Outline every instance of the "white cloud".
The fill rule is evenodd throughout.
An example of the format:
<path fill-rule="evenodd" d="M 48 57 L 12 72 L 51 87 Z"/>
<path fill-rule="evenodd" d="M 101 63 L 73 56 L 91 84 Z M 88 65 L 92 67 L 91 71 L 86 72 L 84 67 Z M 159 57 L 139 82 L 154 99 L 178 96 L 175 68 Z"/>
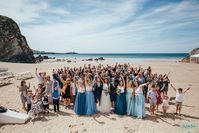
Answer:
<path fill-rule="evenodd" d="M 40 18 L 40 12 L 43 10 L 47 9 L 48 5 L 46 4 L 48 3 L 40 2 L 39 7 L 37 3 L 31 3 L 30 1 L 26 0 L 19 0 L 15 1 L 11 0 L 1 0 L 0 3 L 0 14 L 7 16 L 13 19 L 19 23 L 25 23 L 32 22 L 36 21 L 36 19 Z"/>

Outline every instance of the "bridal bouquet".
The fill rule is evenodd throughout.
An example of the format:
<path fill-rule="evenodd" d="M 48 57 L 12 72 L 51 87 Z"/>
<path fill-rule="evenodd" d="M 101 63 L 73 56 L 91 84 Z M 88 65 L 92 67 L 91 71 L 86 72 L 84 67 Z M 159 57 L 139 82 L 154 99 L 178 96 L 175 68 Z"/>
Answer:
<path fill-rule="evenodd" d="M 147 81 L 147 82 L 151 83 L 153 81 L 152 78 L 148 78 Z"/>
<path fill-rule="evenodd" d="M 108 90 L 104 90 L 106 96 L 108 96 L 108 92 L 109 94 Z"/>
<path fill-rule="evenodd" d="M 117 89 L 117 94 L 120 95 L 121 91 L 120 89 Z"/>

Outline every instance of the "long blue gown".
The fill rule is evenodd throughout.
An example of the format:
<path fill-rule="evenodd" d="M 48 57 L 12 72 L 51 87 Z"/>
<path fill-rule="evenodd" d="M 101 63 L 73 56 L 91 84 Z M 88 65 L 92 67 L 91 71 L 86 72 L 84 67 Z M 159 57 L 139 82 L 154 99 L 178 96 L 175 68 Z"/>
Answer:
<path fill-rule="evenodd" d="M 91 89 L 91 87 L 87 86 L 86 89 L 86 115 L 92 115 L 96 113 L 96 105 L 93 93 Z"/>
<path fill-rule="evenodd" d="M 114 113 L 121 115 L 125 115 L 126 113 L 126 95 L 125 91 L 123 87 L 119 87 L 118 85 L 118 89 L 121 90 L 121 93 L 117 95 L 117 100 L 116 100 Z"/>
<path fill-rule="evenodd" d="M 127 115 L 132 115 L 132 117 L 135 113 L 135 108 L 134 110 L 135 106 L 135 97 L 133 95 L 133 88 L 128 88 L 130 89 L 127 89 L 126 97 L 127 105 Z"/>
<path fill-rule="evenodd" d="M 78 115 L 85 115 L 86 113 L 86 105 L 85 107 L 86 103 L 86 95 L 84 91 L 80 90 L 78 90 L 78 91 L 75 102 L 74 108 L 74 112 Z"/>
<path fill-rule="evenodd" d="M 134 116 L 138 117 L 139 118 L 144 118 L 146 116 L 145 109 L 145 98 L 143 94 L 143 92 L 140 86 L 139 86 L 136 91 L 135 102 L 135 109 Z"/>

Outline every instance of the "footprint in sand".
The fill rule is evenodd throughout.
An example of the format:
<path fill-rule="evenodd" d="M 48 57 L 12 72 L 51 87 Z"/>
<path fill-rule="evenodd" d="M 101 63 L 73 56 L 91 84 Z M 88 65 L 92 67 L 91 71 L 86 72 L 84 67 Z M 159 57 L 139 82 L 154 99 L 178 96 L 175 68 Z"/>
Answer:
<path fill-rule="evenodd" d="M 72 131 L 69 133 L 78 133 L 78 131 Z"/>
<path fill-rule="evenodd" d="M 81 130 L 84 132 L 85 132 L 88 130 L 86 129 Z"/>
<path fill-rule="evenodd" d="M 129 128 L 125 126 L 124 129 L 128 129 Z"/>
<path fill-rule="evenodd" d="M 76 125 L 69 125 L 69 128 L 72 128 L 78 126 Z"/>
<path fill-rule="evenodd" d="M 134 130 L 131 129 L 127 130 L 127 132 L 134 133 L 136 131 Z"/>
<path fill-rule="evenodd" d="M 111 120 L 116 120 L 116 118 L 111 118 Z"/>

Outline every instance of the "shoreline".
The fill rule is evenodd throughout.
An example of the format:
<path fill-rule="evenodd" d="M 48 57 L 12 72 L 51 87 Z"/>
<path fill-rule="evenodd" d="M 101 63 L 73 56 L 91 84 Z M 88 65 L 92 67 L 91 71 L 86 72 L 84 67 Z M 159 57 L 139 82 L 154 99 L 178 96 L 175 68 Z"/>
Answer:
<path fill-rule="evenodd" d="M 100 63 L 107 62 L 111 63 L 114 62 L 124 62 L 122 63 L 127 62 L 125 63 L 132 62 L 140 62 L 155 61 L 179 61 L 179 62 L 183 59 L 179 58 L 106 58 L 102 57 L 92 58 L 87 58 L 81 57 L 75 58 L 68 57 L 64 58 L 59 58 L 47 59 L 43 59 L 43 61 L 37 63 L 40 63 L 45 62 L 50 63 L 65 62 L 70 63 L 75 62 L 73 63 L 80 62 L 97 62 L 95 63 L 102 62 Z M 100 59 L 101 58 L 103 59 Z"/>

